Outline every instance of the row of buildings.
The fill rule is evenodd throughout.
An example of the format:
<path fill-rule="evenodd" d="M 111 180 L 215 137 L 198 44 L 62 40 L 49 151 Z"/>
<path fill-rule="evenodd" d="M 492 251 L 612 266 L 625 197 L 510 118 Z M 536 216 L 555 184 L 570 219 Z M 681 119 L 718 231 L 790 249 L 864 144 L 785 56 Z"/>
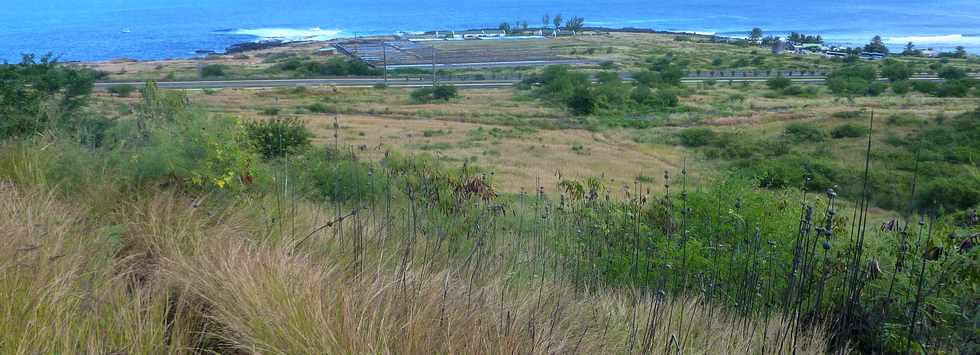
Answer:
<path fill-rule="evenodd" d="M 822 55 L 831 58 L 845 58 L 852 54 L 848 48 L 834 47 L 829 47 L 820 43 L 797 43 L 780 40 L 776 40 L 773 44 L 772 49 L 773 54 L 777 54 L 792 53 L 800 55 Z M 883 60 L 888 54 L 874 52 L 860 52 L 858 58 L 866 60 Z"/>
<path fill-rule="evenodd" d="M 541 34 L 534 34 L 508 35 L 508 33 L 501 30 L 491 30 L 486 30 L 448 31 L 438 31 L 422 33 L 402 33 L 395 36 L 401 40 L 405 40 L 414 42 L 437 41 L 470 40 L 484 40 L 507 39 L 542 39 L 546 37 Z"/>

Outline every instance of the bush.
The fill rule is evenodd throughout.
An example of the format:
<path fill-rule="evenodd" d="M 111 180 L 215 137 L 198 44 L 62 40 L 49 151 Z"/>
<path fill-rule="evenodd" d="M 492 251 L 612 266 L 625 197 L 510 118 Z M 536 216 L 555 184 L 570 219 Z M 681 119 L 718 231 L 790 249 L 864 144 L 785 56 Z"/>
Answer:
<path fill-rule="evenodd" d="M 420 103 L 428 103 L 438 101 L 447 101 L 458 97 L 458 89 L 452 85 L 435 85 L 435 86 L 419 88 L 412 91 L 410 96 L 413 102 Z"/>
<path fill-rule="evenodd" d="M 281 111 L 281 109 L 276 107 L 269 107 L 271 108 L 266 108 L 262 110 L 261 110 L 260 114 L 262 115 L 269 116 L 278 116 Z"/>
<path fill-rule="evenodd" d="M 866 115 L 864 111 L 840 111 L 832 114 L 831 116 L 835 118 L 846 119 L 853 119 L 860 118 Z"/>
<path fill-rule="evenodd" d="M 578 115 L 589 115 L 595 113 L 598 105 L 592 90 L 584 87 L 581 87 L 576 89 L 566 102 L 566 105 L 573 114 Z"/>
<path fill-rule="evenodd" d="M 271 159 L 301 153 L 311 146 L 311 140 L 314 135 L 306 127 L 302 121 L 294 118 L 275 118 L 267 120 L 249 122 L 244 125 L 248 138 L 254 148 L 267 159 Z"/>
<path fill-rule="evenodd" d="M 883 83 L 879 82 L 873 82 L 868 85 L 867 90 L 867 96 L 877 97 L 881 95 L 887 89 L 887 85 Z"/>
<path fill-rule="evenodd" d="M 107 88 L 107 92 L 114 96 L 121 97 L 128 97 L 137 89 L 133 85 L 125 84 L 121 84 L 117 85 L 114 85 Z"/>
<path fill-rule="evenodd" d="M 928 81 L 912 81 L 911 84 L 912 89 L 918 92 L 926 94 L 933 94 L 937 92 L 939 88 L 939 84 L 934 82 Z"/>
<path fill-rule="evenodd" d="M 922 208 L 933 210 L 943 209 L 947 211 L 952 211 L 961 210 L 974 207 L 980 202 L 980 181 L 976 177 L 968 176 L 958 176 L 937 179 L 930 182 L 923 189 L 922 196 L 918 198 Z"/>
<path fill-rule="evenodd" d="M 787 125 L 783 134 L 797 141 L 809 141 L 818 142 L 824 140 L 826 134 L 820 128 L 813 124 L 807 123 L 794 123 Z"/>
<path fill-rule="evenodd" d="M 855 138 L 862 137 L 866 136 L 870 131 L 865 127 L 853 124 L 845 124 L 836 127 L 831 130 L 831 136 L 836 139 L 849 138 Z"/>
<path fill-rule="evenodd" d="M 926 125 L 928 122 L 924 119 L 909 113 L 901 113 L 892 115 L 887 118 L 886 122 L 891 125 L 901 126 L 916 125 Z"/>
<path fill-rule="evenodd" d="M 348 59 L 338 57 L 334 57 L 324 62 L 320 62 L 312 60 L 297 58 L 290 59 L 285 62 L 274 65 L 269 70 L 275 72 L 290 72 L 297 76 L 376 76 L 382 74 L 381 70 L 372 68 L 364 62 Z"/>
<path fill-rule="evenodd" d="M 842 178 L 829 162 L 793 154 L 770 159 L 763 159 L 747 161 L 742 163 L 742 172 L 755 179 L 760 187 L 776 189 L 800 187 L 806 177 L 811 179 L 807 184 L 807 191 L 822 191 L 831 187 L 836 183 L 841 182 Z"/>
<path fill-rule="evenodd" d="M 893 93 L 897 95 L 905 95 L 910 92 L 912 88 L 912 84 L 907 80 L 899 80 L 901 81 L 896 81 L 892 83 L 891 88 Z"/>
<path fill-rule="evenodd" d="M 869 86 L 877 79 L 877 74 L 874 68 L 868 65 L 850 65 L 832 72 L 827 79 L 827 85 L 834 94 L 847 97 L 862 96 L 870 93 Z"/>
<path fill-rule="evenodd" d="M 791 87 L 792 83 L 791 79 L 779 75 L 778 77 L 771 78 L 767 80 L 767 85 L 769 89 L 778 91 Z"/>
<path fill-rule="evenodd" d="M 679 100 L 677 93 L 673 90 L 667 89 L 658 89 L 656 93 L 653 98 L 653 102 L 656 107 L 663 108 L 669 108 L 678 106 Z"/>
<path fill-rule="evenodd" d="M 116 159 L 124 165 L 123 170 L 131 173 L 135 181 L 143 183 L 158 182 L 177 183 L 185 186 L 209 190 L 241 189 L 251 183 L 251 172 L 254 165 L 255 155 L 245 131 L 237 118 L 226 116 L 211 116 L 201 112 L 179 111 L 171 123 L 164 121 L 152 122 L 143 146 L 133 152 L 120 152 L 121 156 Z M 143 136 L 140 134 L 131 139 Z"/>
<path fill-rule="evenodd" d="M 893 82 L 908 80 L 912 74 L 912 69 L 905 63 L 889 59 L 884 64 L 881 69 L 881 75 Z"/>
<path fill-rule="evenodd" d="M 327 153 L 307 154 L 299 164 L 305 168 L 298 172 L 301 176 L 294 180 L 307 185 L 303 187 L 314 197 L 335 202 L 341 202 L 365 200 L 374 197 L 383 191 L 387 183 L 383 174 L 372 173 L 370 165 L 341 156 L 338 152 L 328 150 Z"/>
<path fill-rule="evenodd" d="M 712 144 L 718 136 L 713 130 L 706 128 L 690 128 L 679 131 L 677 135 L 683 145 L 689 147 L 697 147 L 706 146 Z"/>
<path fill-rule="evenodd" d="M 966 97 L 971 89 L 974 85 L 974 81 L 970 79 L 948 79 L 943 83 L 934 91 L 934 95 L 941 97 Z"/>
<path fill-rule="evenodd" d="M 24 55 L 21 63 L 14 65 L 0 64 L 0 139 L 34 134 L 58 126 L 71 126 L 63 124 L 73 119 L 86 106 L 95 81 L 95 71 L 83 70 L 59 64 L 51 54 L 39 58 L 32 55 Z"/>
<path fill-rule="evenodd" d="M 945 66 L 939 70 L 938 75 L 941 78 L 947 80 L 956 80 L 963 79 L 968 77 L 966 71 L 960 68 L 949 66 Z"/>
<path fill-rule="evenodd" d="M 318 102 L 309 105 L 306 107 L 310 112 L 315 113 L 322 113 L 320 114 L 328 113 L 332 113 L 336 111 L 334 107 L 324 103 Z"/>
<path fill-rule="evenodd" d="M 209 64 L 201 67 L 200 72 L 200 76 L 203 78 L 224 77 L 226 74 L 225 69 L 226 71 L 226 66 L 218 64 Z"/>

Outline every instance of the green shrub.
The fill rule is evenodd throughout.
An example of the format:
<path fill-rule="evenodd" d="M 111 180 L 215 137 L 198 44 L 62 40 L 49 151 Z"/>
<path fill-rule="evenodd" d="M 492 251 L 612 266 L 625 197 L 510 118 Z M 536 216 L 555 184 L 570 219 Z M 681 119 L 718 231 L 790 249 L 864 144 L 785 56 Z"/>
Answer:
<path fill-rule="evenodd" d="M 28 136 L 57 126 L 68 126 L 65 121 L 71 120 L 86 106 L 95 81 L 95 72 L 88 70 L 83 70 L 59 64 L 52 54 L 38 58 L 33 55 L 24 55 L 21 63 L 10 65 L 0 64 L 0 140 L 11 137 Z"/>
<path fill-rule="evenodd" d="M 211 190 L 242 189 L 251 183 L 252 169 L 256 157 L 243 126 L 237 118 L 226 116 L 212 116 L 196 111 L 181 111 L 176 114 L 172 123 L 167 121 L 150 122 L 149 135 L 141 147 L 132 152 L 120 151 L 117 160 L 137 183 L 161 182 L 176 183 L 189 187 Z M 140 137 L 134 132 L 127 134 L 132 137 Z"/>
<path fill-rule="evenodd" d="M 284 62 L 272 66 L 269 70 L 273 72 L 289 72 L 296 76 L 376 76 L 382 74 L 381 70 L 373 68 L 361 61 L 337 57 L 335 57 L 323 62 L 299 58 L 292 58 Z M 428 73 L 425 71 L 419 71 L 422 73 Z"/>
<path fill-rule="evenodd" d="M 888 79 L 892 82 L 903 81 L 908 80 L 912 74 L 912 69 L 905 63 L 889 59 L 887 59 L 881 69 L 881 76 L 882 76 Z"/>
<path fill-rule="evenodd" d="M 589 115 L 595 113 L 598 106 L 598 104 L 594 94 L 589 88 L 581 87 L 576 89 L 570 97 L 566 100 L 566 105 L 573 114 L 578 115 Z"/>
<path fill-rule="evenodd" d="M 912 84 L 907 80 L 899 80 L 901 81 L 896 81 L 892 83 L 891 88 L 893 93 L 897 95 L 905 95 L 910 92 L 912 88 Z"/>
<path fill-rule="evenodd" d="M 836 95 L 850 97 L 867 95 L 869 92 L 869 86 L 877 79 L 877 74 L 874 68 L 869 65 L 850 65 L 836 70 L 829 75 L 826 82 L 831 91 Z"/>
<path fill-rule="evenodd" d="M 226 74 L 225 69 L 226 71 L 226 66 L 218 64 L 209 64 L 200 68 L 200 77 L 205 78 L 224 77 Z"/>
<path fill-rule="evenodd" d="M 975 84 L 973 80 L 969 79 L 949 79 L 942 83 L 934 92 L 935 95 L 939 97 L 966 97 L 971 89 Z"/>
<path fill-rule="evenodd" d="M 755 179 L 760 187 L 776 189 L 801 187 L 805 178 L 811 179 L 807 184 L 807 191 L 823 191 L 845 180 L 840 176 L 837 170 L 827 161 L 792 154 L 774 158 L 746 161 L 742 163 L 742 171 Z"/>
<path fill-rule="evenodd" d="M 642 106 L 649 106 L 654 104 L 653 91 L 647 86 L 643 85 L 639 85 L 633 89 L 630 95 L 631 100 L 638 104 Z"/>
<path fill-rule="evenodd" d="M 946 177 L 933 180 L 927 183 L 918 199 L 920 202 L 920 208 L 934 210 L 943 209 L 947 211 L 952 211 L 961 210 L 974 207 L 980 204 L 980 179 L 974 176 L 958 176 L 954 177 Z"/>
<path fill-rule="evenodd" d="M 653 104 L 660 108 L 666 108 L 677 107 L 679 103 L 679 98 L 676 91 L 668 89 L 658 89 L 655 94 L 653 98 Z"/>
<path fill-rule="evenodd" d="M 783 75 L 778 75 L 778 76 L 771 78 L 767 80 L 767 84 L 768 88 L 772 90 L 779 91 L 791 87 L 792 83 L 791 79 L 781 76 Z"/>
<path fill-rule="evenodd" d="M 924 125 L 928 123 L 925 119 L 919 117 L 912 114 L 905 113 L 901 113 L 892 115 L 887 118 L 886 122 L 891 125 L 901 126 L 916 125 Z"/>
<path fill-rule="evenodd" d="M 873 82 L 868 85 L 867 92 L 866 91 L 867 96 L 876 97 L 881 95 L 887 89 L 887 85 L 883 83 L 879 82 Z"/>
<path fill-rule="evenodd" d="M 314 113 L 320 113 L 322 114 L 327 113 L 331 113 L 336 112 L 336 108 L 331 105 L 324 103 L 320 102 L 316 102 L 305 107 L 311 112 Z"/>
<path fill-rule="evenodd" d="M 116 85 L 113 85 L 107 88 L 107 92 L 114 96 L 121 97 L 129 97 L 137 89 L 133 85 L 127 84 L 120 84 Z"/>
<path fill-rule="evenodd" d="M 418 103 L 428 103 L 438 101 L 448 101 L 458 97 L 458 89 L 452 85 L 435 85 L 435 86 L 419 88 L 412 91 L 410 95 L 413 102 Z"/>
<path fill-rule="evenodd" d="M 311 146 L 311 140 L 314 136 L 298 118 L 274 118 L 267 120 L 247 122 L 245 128 L 249 140 L 254 148 L 267 159 L 271 159 L 301 153 Z"/>
<path fill-rule="evenodd" d="M 945 66 L 939 70 L 938 75 L 941 78 L 945 80 L 957 80 L 964 79 L 968 77 L 968 75 L 964 69 L 959 68 L 951 66 Z"/>
<path fill-rule="evenodd" d="M 706 146 L 714 143 L 715 139 L 717 138 L 717 134 L 713 130 L 706 128 L 687 128 L 677 133 L 677 135 L 683 145 L 689 147 L 697 147 Z"/>
<path fill-rule="evenodd" d="M 939 84 L 934 82 L 928 81 L 912 81 L 911 85 L 913 90 L 917 92 L 928 94 L 933 94 L 939 90 Z"/>
<path fill-rule="evenodd" d="M 845 124 L 836 127 L 831 130 L 831 136 L 836 139 L 864 137 L 870 132 L 866 127 L 854 124 Z"/>
<path fill-rule="evenodd" d="M 866 115 L 864 111 L 840 111 L 832 114 L 831 116 L 835 118 L 846 119 L 853 119 L 860 118 Z"/>
<path fill-rule="evenodd" d="M 824 131 L 814 124 L 808 123 L 792 123 L 787 125 L 784 131 L 784 135 L 798 141 L 805 141 L 818 142 L 824 140 L 825 136 Z"/>
<path fill-rule="evenodd" d="M 260 113 L 261 115 L 270 116 L 278 116 L 281 111 L 281 109 L 276 107 L 269 107 L 271 108 L 266 108 L 261 110 Z"/>
<path fill-rule="evenodd" d="M 328 150 L 326 153 L 308 154 L 298 164 L 304 168 L 297 173 L 301 176 L 294 180 L 304 185 L 303 189 L 307 190 L 309 194 L 315 198 L 328 201 L 341 202 L 366 200 L 375 197 L 384 191 L 385 187 L 388 183 L 383 175 L 375 173 L 369 164 L 353 160 L 348 157 L 341 157 L 339 153 Z"/>

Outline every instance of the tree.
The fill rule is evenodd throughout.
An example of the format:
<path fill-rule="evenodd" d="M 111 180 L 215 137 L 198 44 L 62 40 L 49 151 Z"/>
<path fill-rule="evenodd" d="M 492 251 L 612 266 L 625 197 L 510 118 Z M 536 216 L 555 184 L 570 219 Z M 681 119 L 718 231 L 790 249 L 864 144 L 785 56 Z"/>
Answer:
<path fill-rule="evenodd" d="M 957 80 L 966 78 L 967 74 L 965 70 L 956 67 L 950 66 L 944 66 L 938 73 L 939 77 L 945 80 Z"/>
<path fill-rule="evenodd" d="M 867 52 L 886 54 L 890 52 L 883 42 L 882 38 L 876 35 L 871 41 L 870 43 L 864 46 L 864 51 Z"/>
<path fill-rule="evenodd" d="M 915 44 L 914 46 L 913 42 L 908 42 L 905 47 L 902 53 L 902 55 L 907 56 L 917 56 L 921 54 L 921 51 L 915 49 Z"/>
<path fill-rule="evenodd" d="M 37 58 L 34 54 L 23 55 L 21 64 L 12 65 L 4 64 L 0 65 L 0 139 L 13 136 L 22 136 L 40 132 L 52 127 L 52 124 L 63 124 L 78 120 L 77 114 L 86 104 L 95 82 L 95 73 L 90 70 L 77 69 L 63 65 L 51 54 Z"/>
<path fill-rule="evenodd" d="M 900 81 L 909 79 L 912 74 L 912 69 L 905 63 L 889 59 L 887 59 L 881 69 L 881 75 L 886 78 L 887 78 L 892 82 Z"/>
<path fill-rule="evenodd" d="M 967 54 L 966 49 L 962 46 L 958 46 L 956 47 L 955 48 L 955 52 L 954 56 L 957 58 L 966 58 Z"/>
<path fill-rule="evenodd" d="M 597 104 L 595 96 L 590 88 L 586 87 L 580 87 L 575 89 L 566 102 L 566 104 L 572 113 L 576 115 L 589 115 L 595 112 L 597 108 Z"/>
<path fill-rule="evenodd" d="M 200 76 L 203 78 L 222 77 L 226 75 L 225 70 L 225 66 L 218 64 L 209 64 L 204 66 L 200 70 Z"/>
<path fill-rule="evenodd" d="M 551 24 L 550 17 L 548 14 L 545 14 L 542 18 L 542 25 L 543 23 L 542 30 L 542 36 L 544 33 L 544 29 L 548 28 L 550 25 Z"/>
<path fill-rule="evenodd" d="M 573 36 L 577 32 L 582 30 L 584 27 L 584 21 L 585 21 L 583 17 L 573 17 L 567 21 L 565 25 L 566 29 L 567 29 L 573 33 Z"/>
<path fill-rule="evenodd" d="M 554 25 L 554 35 L 557 39 L 558 34 L 560 30 L 560 27 L 563 21 L 562 14 L 558 14 L 553 17 L 552 21 Z"/>
<path fill-rule="evenodd" d="M 767 86 L 772 90 L 778 91 L 787 88 L 792 85 L 792 81 L 788 78 L 781 76 L 783 75 L 778 75 L 768 80 L 767 81 Z"/>
<path fill-rule="evenodd" d="M 799 33 L 795 32 L 791 32 L 787 39 L 789 42 L 798 43 L 802 43 L 803 41 L 803 36 Z"/>
<path fill-rule="evenodd" d="M 752 42 L 758 44 L 763 36 L 763 33 L 761 29 L 757 27 L 756 27 L 751 30 L 750 39 Z"/>
<path fill-rule="evenodd" d="M 498 27 L 498 29 L 506 34 L 508 34 L 512 32 L 512 28 L 510 24 L 507 22 L 502 22 Z"/>
<path fill-rule="evenodd" d="M 877 73 L 873 67 L 869 65 L 850 65 L 834 71 L 827 77 L 827 85 L 834 94 L 849 98 L 866 95 L 868 93 L 872 83 L 877 77 Z"/>

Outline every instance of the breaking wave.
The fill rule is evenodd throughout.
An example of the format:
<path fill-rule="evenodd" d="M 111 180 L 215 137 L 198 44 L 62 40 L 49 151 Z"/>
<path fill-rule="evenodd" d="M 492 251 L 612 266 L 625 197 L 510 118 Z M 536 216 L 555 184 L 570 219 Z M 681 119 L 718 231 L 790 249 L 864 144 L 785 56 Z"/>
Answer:
<path fill-rule="evenodd" d="M 336 39 L 343 31 L 332 29 L 323 29 L 319 27 L 313 27 L 311 28 L 267 28 L 245 29 L 239 29 L 229 32 L 233 34 L 253 36 L 263 40 L 301 41 L 310 40 L 317 40 L 319 41 Z"/>
<path fill-rule="evenodd" d="M 933 35 L 911 36 L 901 36 L 885 38 L 884 42 L 888 44 L 901 45 L 911 42 L 917 46 L 928 45 L 953 46 L 959 45 L 968 46 L 980 46 L 980 36 L 972 35 L 950 34 L 948 35 Z"/>

